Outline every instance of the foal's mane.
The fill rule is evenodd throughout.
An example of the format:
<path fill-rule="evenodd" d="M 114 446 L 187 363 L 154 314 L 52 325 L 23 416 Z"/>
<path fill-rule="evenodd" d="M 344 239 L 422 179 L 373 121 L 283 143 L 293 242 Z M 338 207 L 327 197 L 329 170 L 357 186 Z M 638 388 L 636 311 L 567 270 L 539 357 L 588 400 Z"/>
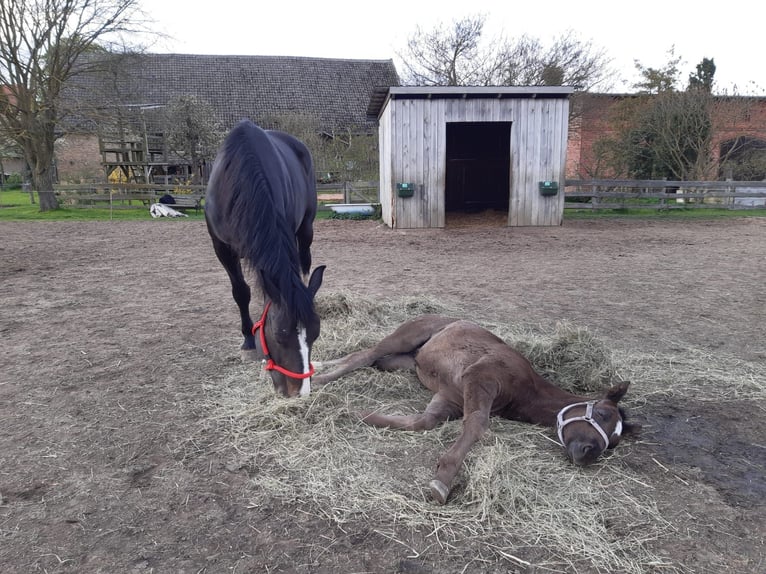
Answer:
<path fill-rule="evenodd" d="M 281 157 L 269 134 L 251 122 L 244 120 L 235 127 L 223 144 L 221 161 L 223 169 L 218 187 L 233 190 L 229 208 L 229 219 L 237 235 L 243 238 L 241 255 L 251 269 L 256 270 L 262 288 L 270 299 L 283 305 L 305 326 L 315 317 L 312 294 L 303 283 L 295 234 L 296 223 L 289 220 L 291 202 L 297 200 L 286 186 L 289 179 L 285 166 L 289 159 Z"/>

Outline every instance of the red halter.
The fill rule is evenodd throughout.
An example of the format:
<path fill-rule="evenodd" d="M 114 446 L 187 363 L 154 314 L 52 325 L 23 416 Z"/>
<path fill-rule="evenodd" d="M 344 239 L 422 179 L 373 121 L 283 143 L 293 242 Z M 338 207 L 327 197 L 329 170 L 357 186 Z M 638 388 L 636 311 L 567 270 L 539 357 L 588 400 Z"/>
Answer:
<path fill-rule="evenodd" d="M 309 362 L 309 372 L 301 374 L 290 371 L 276 364 L 270 356 L 267 346 L 265 336 L 265 329 L 264 327 L 267 314 L 271 304 L 270 300 L 266 305 L 260 319 L 253 326 L 252 331 L 253 337 L 260 330 L 259 336 L 266 362 L 264 366 L 265 370 L 275 370 L 290 378 L 301 379 L 305 379 L 311 377 L 315 371 L 313 364 Z"/>

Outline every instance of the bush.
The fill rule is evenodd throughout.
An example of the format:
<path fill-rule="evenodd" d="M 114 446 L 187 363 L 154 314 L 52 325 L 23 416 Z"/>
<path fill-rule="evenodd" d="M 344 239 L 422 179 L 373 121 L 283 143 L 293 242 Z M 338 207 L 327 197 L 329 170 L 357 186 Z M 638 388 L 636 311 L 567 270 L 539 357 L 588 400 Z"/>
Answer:
<path fill-rule="evenodd" d="M 21 174 L 15 173 L 7 176 L 3 182 L 2 189 L 14 189 L 21 188 L 23 181 Z"/>

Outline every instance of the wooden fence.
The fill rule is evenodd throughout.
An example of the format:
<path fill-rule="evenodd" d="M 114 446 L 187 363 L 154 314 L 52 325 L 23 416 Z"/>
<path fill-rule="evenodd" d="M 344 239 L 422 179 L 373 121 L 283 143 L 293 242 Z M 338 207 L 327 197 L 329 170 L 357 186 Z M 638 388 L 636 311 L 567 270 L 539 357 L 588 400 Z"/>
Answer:
<path fill-rule="evenodd" d="M 735 210 L 766 209 L 766 181 L 676 181 L 654 180 L 565 180 L 564 209 L 596 210 L 611 209 L 649 209 L 664 210 L 684 208 L 698 209 L 713 208 Z M 183 198 L 182 206 L 190 206 L 196 202 L 198 208 L 204 200 L 205 186 L 149 184 L 89 184 L 85 185 L 63 185 L 55 186 L 56 195 L 63 204 L 81 207 L 90 207 L 107 204 L 115 208 L 143 207 L 155 202 L 164 194 L 170 194 L 177 198 Z M 378 181 L 357 181 L 322 184 L 317 184 L 317 195 L 321 209 L 329 209 L 324 205 L 334 203 L 378 203 Z"/>
<path fill-rule="evenodd" d="M 379 202 L 379 183 L 376 181 L 356 181 L 352 182 L 342 182 L 317 185 L 317 194 L 320 205 L 326 203 L 375 203 Z"/>
<path fill-rule="evenodd" d="M 156 202 L 165 194 L 170 194 L 184 207 L 192 207 L 204 202 L 205 186 L 200 185 L 146 184 L 105 184 L 57 185 L 53 187 L 59 201 L 65 205 L 80 207 L 110 206 L 119 209 L 144 207 Z M 342 182 L 317 185 L 317 197 L 322 210 L 323 204 L 336 203 L 376 203 L 378 199 L 378 181 L 357 181 L 355 182 Z"/>
<path fill-rule="evenodd" d="M 107 184 L 61 185 L 54 186 L 54 191 L 60 203 L 64 205 L 79 207 L 102 207 L 107 206 L 118 209 L 145 207 L 157 202 L 164 194 L 169 194 L 180 200 L 179 207 L 184 208 L 199 208 L 204 197 L 205 186 L 195 185 L 182 186 L 176 185 L 150 184 Z"/>
<path fill-rule="evenodd" d="M 566 180 L 564 209 L 655 209 L 659 210 L 676 209 L 696 209 L 713 208 L 734 210 L 761 209 L 766 208 L 766 181 L 677 181 L 655 180 Z"/>

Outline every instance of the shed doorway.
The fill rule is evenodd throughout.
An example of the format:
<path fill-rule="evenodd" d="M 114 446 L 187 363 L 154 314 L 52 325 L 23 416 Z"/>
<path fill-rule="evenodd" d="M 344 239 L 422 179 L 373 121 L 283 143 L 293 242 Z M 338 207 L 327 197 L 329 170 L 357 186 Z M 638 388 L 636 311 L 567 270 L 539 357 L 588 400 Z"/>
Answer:
<path fill-rule="evenodd" d="M 488 212 L 488 218 L 494 219 L 493 215 L 504 215 L 503 225 L 507 218 L 510 200 L 510 158 L 511 122 L 447 122 L 446 127 L 446 166 L 445 211 L 451 220 L 454 215 Z"/>

